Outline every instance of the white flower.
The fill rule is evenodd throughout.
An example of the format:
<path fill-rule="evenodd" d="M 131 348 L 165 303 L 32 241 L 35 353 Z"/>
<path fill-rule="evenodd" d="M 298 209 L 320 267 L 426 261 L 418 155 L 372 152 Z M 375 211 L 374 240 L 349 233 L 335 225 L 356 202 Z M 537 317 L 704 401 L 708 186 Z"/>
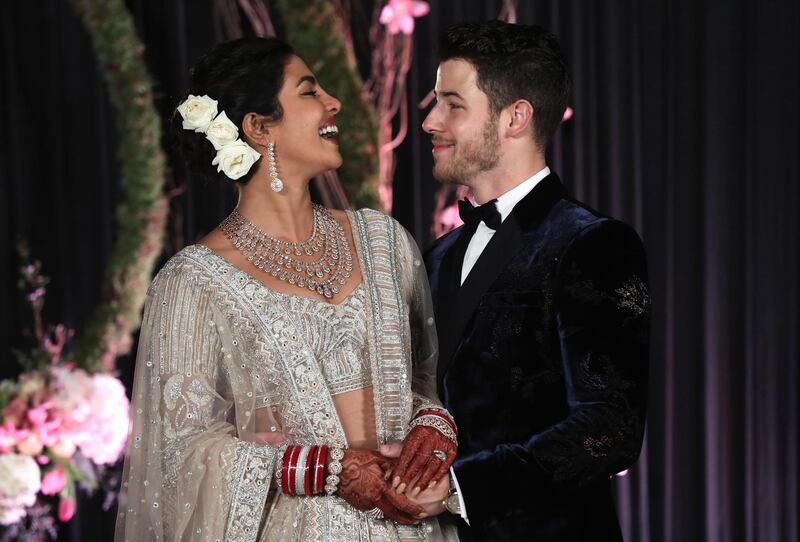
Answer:
<path fill-rule="evenodd" d="M 41 475 L 39 467 L 34 459 L 28 456 L 11 453 L 0 454 L 0 523 L 7 525 L 13 524 L 26 515 L 25 508 L 34 504 L 36 500 L 36 494 L 41 486 Z"/>
<path fill-rule="evenodd" d="M 212 120 L 216 117 L 218 112 L 217 105 L 217 101 L 212 99 L 208 95 L 199 96 L 189 95 L 189 97 L 182 103 L 177 108 L 183 119 L 182 128 L 189 130 L 193 130 L 197 132 L 205 132 Z"/>
<path fill-rule="evenodd" d="M 215 150 L 219 151 L 225 146 L 235 142 L 238 137 L 238 127 L 229 119 L 223 110 L 210 124 L 206 131 L 206 137 L 214 146 Z"/>
<path fill-rule="evenodd" d="M 59 387 L 58 391 L 53 398 L 53 402 L 65 418 L 61 428 L 61 436 L 68 440 L 64 449 L 50 449 L 54 454 L 63 453 L 73 453 L 76 445 L 86 458 L 97 464 L 107 464 L 115 462 L 123 450 L 128 436 L 129 420 L 129 404 L 123 384 L 113 376 L 102 373 L 91 375 L 80 369 L 57 372 Z"/>
<path fill-rule="evenodd" d="M 234 142 L 225 146 L 218 151 L 211 165 L 217 165 L 217 172 L 222 171 L 228 177 L 233 180 L 238 179 L 246 174 L 261 155 L 241 139 L 238 139 Z"/>

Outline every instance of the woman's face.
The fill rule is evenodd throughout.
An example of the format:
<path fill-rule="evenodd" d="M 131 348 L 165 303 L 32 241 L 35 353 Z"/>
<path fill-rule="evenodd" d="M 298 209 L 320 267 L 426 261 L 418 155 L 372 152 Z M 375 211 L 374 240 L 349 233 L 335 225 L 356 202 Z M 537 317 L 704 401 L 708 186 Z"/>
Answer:
<path fill-rule="evenodd" d="M 278 97 L 283 110 L 283 116 L 279 123 L 268 128 L 274 144 L 279 178 L 297 176 L 308 179 L 330 169 L 338 168 L 343 161 L 338 146 L 338 128 L 336 124 L 335 114 L 339 112 L 341 104 L 338 100 L 325 92 L 304 62 L 298 56 L 292 56 L 284 71 L 284 83 Z"/>

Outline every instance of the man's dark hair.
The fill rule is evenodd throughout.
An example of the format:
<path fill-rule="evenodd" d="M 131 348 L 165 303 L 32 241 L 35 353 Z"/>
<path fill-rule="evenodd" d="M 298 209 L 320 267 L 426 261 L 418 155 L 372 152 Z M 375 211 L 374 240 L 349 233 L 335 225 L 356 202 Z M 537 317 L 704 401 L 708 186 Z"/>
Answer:
<path fill-rule="evenodd" d="M 570 80 L 565 59 L 555 36 L 538 26 L 512 24 L 496 20 L 480 23 L 462 23 L 452 26 L 442 34 L 440 41 L 440 61 L 462 59 L 471 63 L 477 71 L 477 87 L 488 96 L 492 114 L 497 115 L 501 110 L 519 99 L 528 100 L 534 107 L 534 139 L 542 150 L 546 148 L 559 125 L 565 111 L 570 90 Z"/>

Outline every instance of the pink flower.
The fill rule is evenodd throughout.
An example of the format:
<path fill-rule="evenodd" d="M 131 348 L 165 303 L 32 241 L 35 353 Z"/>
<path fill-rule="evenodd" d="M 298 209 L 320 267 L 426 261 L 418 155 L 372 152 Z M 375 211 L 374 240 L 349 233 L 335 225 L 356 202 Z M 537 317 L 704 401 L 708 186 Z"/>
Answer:
<path fill-rule="evenodd" d="M 460 217 L 457 204 L 454 204 L 449 207 L 444 209 L 440 214 L 438 219 L 441 224 L 445 226 L 449 230 L 453 229 L 461 225 L 463 222 Z"/>
<path fill-rule="evenodd" d="M 6 421 L 0 428 L 0 453 L 6 453 L 12 450 L 16 446 L 18 442 L 27 436 L 27 431 L 21 431 L 16 428 L 13 423 Z"/>
<path fill-rule="evenodd" d="M 47 446 L 51 446 L 62 439 L 62 432 L 61 427 L 64 421 L 62 416 L 55 410 L 53 402 L 49 401 L 28 410 L 27 415 L 28 420 L 33 431 L 37 433 L 42 441 Z"/>
<path fill-rule="evenodd" d="M 75 512 L 76 508 L 76 504 L 74 500 L 68 497 L 62 497 L 59 502 L 58 509 L 58 519 L 63 522 L 68 522 L 73 516 Z"/>
<path fill-rule="evenodd" d="M 82 369 L 57 372 L 60 388 L 53 399 L 65 419 L 60 434 L 63 439 L 67 439 L 77 446 L 85 457 L 97 464 L 107 464 L 115 462 L 123 451 L 128 436 L 129 420 L 129 404 L 124 387 L 118 379 L 110 375 L 104 374 L 89 375 Z"/>
<path fill-rule="evenodd" d="M 72 441 L 68 439 L 64 439 L 59 441 L 50 448 L 51 453 L 55 456 L 61 458 L 69 459 L 73 456 L 76 450 L 76 446 Z"/>
<path fill-rule="evenodd" d="M 30 434 L 17 444 L 18 451 L 23 454 L 29 456 L 37 456 L 43 451 L 43 443 L 37 433 L 33 432 Z"/>
<path fill-rule="evenodd" d="M 573 117 L 574 113 L 574 112 L 573 108 L 569 107 L 567 107 L 564 112 L 562 118 L 562 122 L 565 122 L 569 120 Z"/>
<path fill-rule="evenodd" d="M 66 474 L 60 466 L 56 466 L 44 476 L 41 482 L 41 492 L 45 495 L 51 496 L 57 494 L 65 487 L 67 480 Z"/>
<path fill-rule="evenodd" d="M 33 292 L 28 295 L 28 298 L 31 303 L 35 303 L 38 300 L 45 295 L 46 291 L 45 288 L 39 287 Z"/>
<path fill-rule="evenodd" d="M 401 32 L 405 34 L 412 34 L 414 29 L 414 17 L 421 17 L 429 13 L 430 7 L 427 2 L 419 0 L 389 0 L 382 10 L 380 16 L 380 22 L 388 27 L 389 34 L 396 34 Z"/>

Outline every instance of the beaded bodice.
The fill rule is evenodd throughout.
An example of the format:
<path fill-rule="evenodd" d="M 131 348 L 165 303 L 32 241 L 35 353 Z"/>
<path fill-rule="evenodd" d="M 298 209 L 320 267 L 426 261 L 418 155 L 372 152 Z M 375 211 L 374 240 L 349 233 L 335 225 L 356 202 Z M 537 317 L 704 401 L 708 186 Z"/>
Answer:
<path fill-rule="evenodd" d="M 338 394 L 363 388 L 371 385 L 371 378 L 367 346 L 366 307 L 366 291 L 362 283 L 339 304 L 333 304 L 306 296 L 277 293 L 277 296 L 295 325 L 305 338 L 320 364 L 323 375 L 331 395 Z"/>

